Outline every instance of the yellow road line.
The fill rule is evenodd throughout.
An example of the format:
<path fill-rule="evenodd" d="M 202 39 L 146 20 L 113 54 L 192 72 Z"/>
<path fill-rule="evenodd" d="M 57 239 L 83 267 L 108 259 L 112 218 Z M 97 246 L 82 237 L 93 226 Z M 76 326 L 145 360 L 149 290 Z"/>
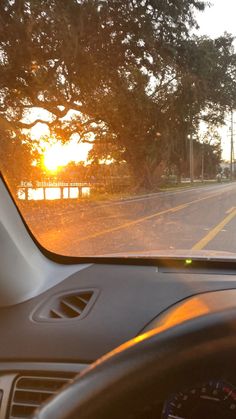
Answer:
<path fill-rule="evenodd" d="M 226 210 L 226 214 L 230 214 L 235 208 L 236 207 L 231 207 L 227 212 Z"/>
<path fill-rule="evenodd" d="M 166 210 L 163 210 L 159 212 L 143 217 L 119 225 L 115 227 L 112 227 L 108 229 L 105 229 L 96 233 L 80 238 L 79 241 L 80 242 L 99 237 L 100 236 L 118 231 L 124 229 L 131 227 L 142 222 L 148 221 L 155 218 L 169 213 L 173 213 L 181 210 L 188 207 L 188 206 L 202 201 L 222 195 L 222 192 L 214 194 L 205 197 L 194 200 L 178 206 L 170 208 Z"/>
<path fill-rule="evenodd" d="M 191 248 L 194 250 L 202 250 L 209 242 L 213 240 L 226 225 L 236 216 L 236 209 L 233 208 L 229 214 L 217 225 L 204 237 L 197 243 Z"/>
<path fill-rule="evenodd" d="M 184 209 L 188 207 L 190 205 L 188 204 L 182 204 L 184 205 L 180 205 L 176 207 L 174 207 L 169 211 L 173 213 L 176 212 L 181 211 L 179 210 Z"/>
<path fill-rule="evenodd" d="M 181 205 L 181 206 L 173 208 L 152 214 L 149 216 L 147 216 L 131 221 L 125 223 L 112 228 L 103 230 L 99 232 L 89 235 L 80 239 L 79 238 L 79 242 L 98 237 L 105 234 L 112 233 L 119 230 L 125 229 L 145 221 L 147 221 L 162 215 L 173 212 L 177 212 L 177 211 L 182 209 L 184 205 Z M 189 206 L 186 203 L 185 207 Z"/>

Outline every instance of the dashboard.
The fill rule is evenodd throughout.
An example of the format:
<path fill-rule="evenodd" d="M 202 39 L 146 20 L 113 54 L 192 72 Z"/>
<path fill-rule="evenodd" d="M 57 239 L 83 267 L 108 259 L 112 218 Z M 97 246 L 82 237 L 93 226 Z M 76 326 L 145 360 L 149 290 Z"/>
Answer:
<path fill-rule="evenodd" d="M 54 394 L 83 370 L 84 366 L 74 365 L 59 365 L 47 364 L 42 365 L 36 364 L 7 365 L 10 368 L 16 369 L 13 373 L 8 371 L 0 375 L 0 385 L 1 417 L 14 418 L 26 418 L 31 416 L 36 408 L 40 406 L 42 402 Z M 236 415 L 236 395 L 235 374 L 232 374 L 226 377 L 193 386 L 190 388 L 184 388 L 177 392 L 170 394 L 168 398 L 164 401 L 159 401 L 157 395 L 157 401 L 152 405 L 148 405 L 140 414 L 135 414 L 134 419 L 234 419 Z M 10 396 L 10 402 L 6 396 L 8 393 Z M 24 368 L 24 374 L 21 373 Z"/>
<path fill-rule="evenodd" d="M 185 266 L 183 261 L 177 265 L 156 263 L 152 265 L 118 264 L 93 264 L 71 275 L 61 282 L 40 295 L 22 303 L 0 309 L 0 326 L 1 330 L 0 353 L 0 396 L 1 402 L 0 419 L 10 418 L 29 417 L 38 406 L 50 396 L 57 393 L 61 387 L 83 371 L 90 363 L 130 339 L 154 328 L 164 329 L 204 313 L 235 306 L 236 298 L 236 272 L 232 269 L 225 270 L 219 266 L 213 266 L 207 270 L 198 263 L 190 267 Z M 140 412 L 140 418 L 161 419 L 231 418 L 236 417 L 236 371 L 232 369 L 231 374 L 217 377 L 206 383 L 199 383 L 190 388 L 183 388 L 168 396 L 167 401 L 157 400 L 155 406 L 148 406 L 145 412 Z"/>

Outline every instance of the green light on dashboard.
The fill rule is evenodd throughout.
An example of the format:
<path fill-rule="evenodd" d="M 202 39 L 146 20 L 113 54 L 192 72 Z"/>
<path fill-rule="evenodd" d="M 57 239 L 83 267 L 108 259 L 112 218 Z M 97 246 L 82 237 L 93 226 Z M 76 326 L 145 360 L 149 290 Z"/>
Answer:
<path fill-rule="evenodd" d="M 186 265 L 191 265 L 193 261 L 191 260 L 193 259 L 186 259 L 185 262 Z"/>

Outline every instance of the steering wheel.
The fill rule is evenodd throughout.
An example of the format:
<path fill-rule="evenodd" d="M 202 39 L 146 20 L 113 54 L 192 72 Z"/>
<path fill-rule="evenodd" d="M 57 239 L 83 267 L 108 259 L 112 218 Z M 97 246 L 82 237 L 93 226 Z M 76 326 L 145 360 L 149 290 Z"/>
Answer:
<path fill-rule="evenodd" d="M 144 408 L 153 404 L 158 400 L 163 401 L 172 392 L 180 391 L 184 387 L 199 384 L 211 379 L 216 379 L 232 367 L 235 358 L 236 342 L 236 309 L 232 309 L 202 316 L 165 330 L 155 329 L 124 344 L 94 363 L 58 394 L 36 412 L 34 419 L 102 419 L 135 418 Z"/>

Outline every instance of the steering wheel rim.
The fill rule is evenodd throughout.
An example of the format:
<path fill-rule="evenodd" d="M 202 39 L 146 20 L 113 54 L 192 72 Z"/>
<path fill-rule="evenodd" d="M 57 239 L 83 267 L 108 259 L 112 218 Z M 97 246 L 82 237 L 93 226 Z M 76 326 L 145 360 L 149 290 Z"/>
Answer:
<path fill-rule="evenodd" d="M 168 394 L 194 384 L 203 382 L 210 379 L 218 379 L 225 371 L 230 370 L 232 357 L 235 356 L 236 344 L 236 308 L 195 318 L 177 326 L 164 330 L 155 329 L 124 344 L 95 362 L 57 395 L 36 412 L 33 419 L 67 419 L 121 418 L 135 417 L 133 413 L 154 402 L 154 397 L 163 402 Z"/>

